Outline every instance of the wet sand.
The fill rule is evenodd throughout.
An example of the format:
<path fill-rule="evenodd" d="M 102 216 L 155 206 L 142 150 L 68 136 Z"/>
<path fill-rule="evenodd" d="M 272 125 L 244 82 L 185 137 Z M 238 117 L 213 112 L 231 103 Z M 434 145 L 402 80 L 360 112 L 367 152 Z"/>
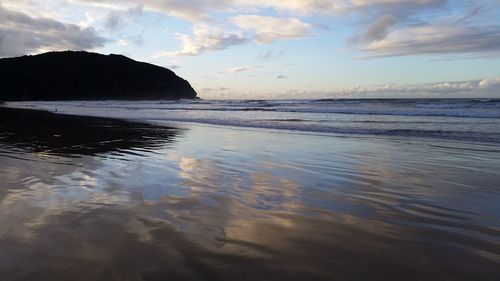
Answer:
<path fill-rule="evenodd" d="M 176 124 L 159 125 L 135 123 L 110 119 L 56 115 L 43 112 L 0 108 L 0 280 L 352 280 L 500 280 L 500 145 L 402 138 L 342 137 L 271 130 Z"/>

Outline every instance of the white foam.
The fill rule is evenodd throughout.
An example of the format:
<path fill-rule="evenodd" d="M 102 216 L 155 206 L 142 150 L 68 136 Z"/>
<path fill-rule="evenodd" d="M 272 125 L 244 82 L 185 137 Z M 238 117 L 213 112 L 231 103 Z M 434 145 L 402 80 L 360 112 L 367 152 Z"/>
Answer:
<path fill-rule="evenodd" d="M 413 101 L 415 102 L 401 100 L 391 101 L 357 101 L 328 101 L 324 102 L 302 101 L 183 101 L 179 102 L 163 101 L 84 101 L 30 102 L 8 102 L 7 106 L 17 108 L 39 109 L 61 114 L 102 117 L 144 121 L 167 121 L 190 122 L 219 125 L 332 133 L 420 136 L 477 140 L 500 140 L 500 111 L 496 106 L 497 101 L 482 102 L 472 101 Z"/>

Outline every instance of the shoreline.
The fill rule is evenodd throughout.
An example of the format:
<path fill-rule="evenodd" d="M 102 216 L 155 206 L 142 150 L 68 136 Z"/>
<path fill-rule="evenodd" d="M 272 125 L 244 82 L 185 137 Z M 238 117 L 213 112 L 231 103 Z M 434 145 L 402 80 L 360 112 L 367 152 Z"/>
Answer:
<path fill-rule="evenodd" d="M 273 128 L 262 126 L 254 126 L 242 124 L 222 124 L 181 120 L 159 120 L 144 118 L 129 118 L 122 116 L 107 116 L 107 114 L 89 114 L 56 111 L 58 109 L 43 109 L 37 108 L 9 106 L 8 104 L 0 104 L 0 108 L 11 109 L 39 111 L 61 116 L 88 118 L 105 119 L 142 124 L 147 124 L 165 127 L 173 127 L 186 128 L 193 126 L 219 127 L 237 130 L 253 130 L 271 133 L 298 134 L 313 135 L 329 137 L 348 138 L 359 139 L 405 141 L 413 141 L 453 143 L 458 143 L 472 145 L 496 146 L 500 145 L 500 140 L 476 140 L 472 139 L 442 136 L 428 136 L 414 135 L 408 136 L 395 134 L 389 135 L 385 135 L 370 133 L 352 133 L 326 132 L 310 130 Z"/>
<path fill-rule="evenodd" d="M 309 126 L 309 121 L 298 119 L 255 120 L 248 122 L 238 119 L 225 119 L 205 117 L 195 117 L 199 109 L 190 112 L 192 103 L 180 103 L 179 108 L 172 109 L 168 107 L 159 111 L 154 108 L 140 106 L 131 108 L 120 106 L 116 107 L 108 105 L 110 101 L 101 101 L 96 103 L 92 102 L 87 106 L 69 106 L 65 101 L 61 104 L 50 102 L 40 102 L 15 104 L 9 103 L 0 106 L 8 108 L 39 110 L 71 116 L 83 116 L 121 120 L 139 123 L 181 125 L 195 124 L 205 126 L 219 126 L 231 128 L 241 128 L 263 130 L 274 132 L 295 133 L 299 134 L 303 133 L 337 137 L 396 139 L 419 139 L 423 141 L 453 141 L 472 144 L 483 144 L 500 145 L 500 133 L 488 132 L 446 131 L 422 129 L 413 130 L 411 126 L 406 128 L 381 129 L 373 128 L 364 129 L 360 128 L 343 128 L 318 126 L 320 123 Z M 479 125 L 484 126 L 491 122 L 497 122 L 500 127 L 499 118 L 480 118 L 474 121 Z M 407 116 L 410 125 L 414 118 L 415 120 L 425 120 L 429 117 Z M 333 114 L 342 118 L 348 118 L 346 125 L 351 118 L 356 118 L 352 115 Z M 380 116 L 366 115 L 367 119 L 375 118 L 379 120 Z M 453 117 L 447 117 L 449 122 L 456 122 Z M 75 103 L 86 103 L 89 101 L 79 101 Z M 167 103 L 177 107 L 176 103 Z M 178 118 L 179 114 L 186 117 Z M 156 100 L 150 105 L 157 104 Z M 159 102 L 160 106 L 166 105 Z M 124 102 L 120 100 L 119 105 Z M 141 101 L 147 103 L 151 101 Z M 465 122 L 469 122 L 469 118 Z"/>

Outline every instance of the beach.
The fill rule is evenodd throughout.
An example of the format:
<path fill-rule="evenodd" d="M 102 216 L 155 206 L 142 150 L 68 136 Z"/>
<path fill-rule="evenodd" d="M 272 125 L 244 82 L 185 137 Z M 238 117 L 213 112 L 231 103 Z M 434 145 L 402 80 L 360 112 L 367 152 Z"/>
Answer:
<path fill-rule="evenodd" d="M 0 275 L 2 280 L 344 280 L 500 280 L 500 146 L 493 132 L 498 123 L 498 117 L 475 119 L 472 127 L 484 129 L 478 140 L 463 134 L 417 135 L 405 130 L 383 134 L 359 130 L 349 134 L 324 130 L 325 126 L 310 131 L 296 127 L 305 117 L 283 116 L 284 123 L 294 127 L 279 128 L 260 121 L 261 126 L 239 126 L 235 123 L 220 124 L 220 116 L 204 117 L 208 122 L 194 123 L 185 116 L 166 118 L 141 117 L 148 109 L 126 109 L 137 114 L 125 119 L 108 118 L 57 114 L 41 111 L 0 107 L 0 226 Z M 46 105 L 53 111 L 67 113 L 61 104 Z M 449 124 L 456 116 L 440 116 L 437 121 Z M 417 114 L 411 118 L 430 119 Z M 318 112 L 319 116 L 332 113 Z"/>
<path fill-rule="evenodd" d="M 464 1 L 434 0 L 295 0 L 291 1 L 193 0 L 0 0 L 0 281 L 442 281 L 500 281 L 500 0 Z"/>

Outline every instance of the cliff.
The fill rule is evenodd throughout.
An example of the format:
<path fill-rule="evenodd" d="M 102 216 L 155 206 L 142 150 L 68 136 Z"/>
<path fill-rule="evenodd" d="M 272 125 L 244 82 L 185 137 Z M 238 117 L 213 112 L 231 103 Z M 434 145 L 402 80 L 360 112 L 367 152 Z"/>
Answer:
<path fill-rule="evenodd" d="M 103 55 L 94 53 L 66 51 L 64 52 L 51 52 L 39 55 L 0 59 L 0 100 L 9 101 L 36 100 L 107 100 L 111 99 L 120 100 L 149 100 L 166 99 L 170 100 L 183 98 L 194 99 L 197 94 L 187 81 L 179 77 L 173 72 L 165 68 L 146 63 L 138 62 L 121 55 Z"/>

